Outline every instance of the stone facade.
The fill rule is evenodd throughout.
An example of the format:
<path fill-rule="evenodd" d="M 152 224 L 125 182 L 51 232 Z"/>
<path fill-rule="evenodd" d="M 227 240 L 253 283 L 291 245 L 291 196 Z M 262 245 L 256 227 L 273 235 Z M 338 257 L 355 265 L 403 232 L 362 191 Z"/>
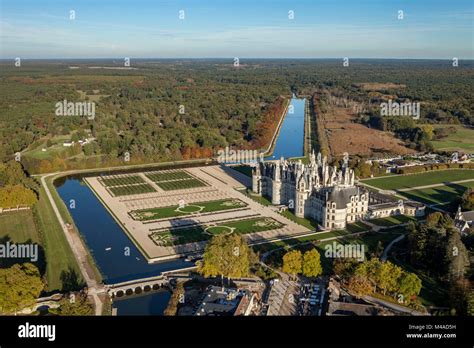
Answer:
<path fill-rule="evenodd" d="M 274 205 L 285 205 L 294 210 L 296 216 L 312 218 L 319 222 L 323 229 L 341 229 L 346 227 L 346 223 L 351 223 L 363 219 L 368 212 L 369 196 L 368 192 L 354 184 L 354 172 L 345 163 L 340 171 L 337 167 L 328 165 L 326 157 L 322 158 L 320 152 L 316 158 L 314 152 L 310 157 L 310 163 L 306 165 L 301 162 L 289 161 L 282 159 L 275 161 L 258 163 L 253 170 L 252 179 L 252 189 L 254 193 L 269 197 Z"/>

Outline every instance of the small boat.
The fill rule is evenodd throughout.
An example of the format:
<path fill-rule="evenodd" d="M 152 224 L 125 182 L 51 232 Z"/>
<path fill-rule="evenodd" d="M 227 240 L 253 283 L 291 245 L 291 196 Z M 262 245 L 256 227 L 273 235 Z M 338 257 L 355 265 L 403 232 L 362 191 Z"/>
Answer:
<path fill-rule="evenodd" d="M 109 247 L 105 248 L 106 251 L 110 251 L 111 249 L 111 247 Z"/>

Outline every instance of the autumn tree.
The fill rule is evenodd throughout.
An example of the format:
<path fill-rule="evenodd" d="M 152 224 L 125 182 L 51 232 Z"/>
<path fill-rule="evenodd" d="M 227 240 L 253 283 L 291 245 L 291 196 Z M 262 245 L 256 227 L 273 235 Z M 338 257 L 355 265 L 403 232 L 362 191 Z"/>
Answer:
<path fill-rule="evenodd" d="M 320 255 L 318 251 L 314 248 L 310 250 L 305 252 L 303 256 L 302 271 L 303 275 L 307 277 L 316 277 L 321 274 L 322 274 L 322 268 L 320 260 Z"/>
<path fill-rule="evenodd" d="M 0 207 L 5 208 L 14 207 L 22 205 L 32 207 L 37 201 L 37 197 L 35 193 L 31 190 L 27 188 L 20 184 L 15 185 L 8 185 L 4 187 L 0 188 Z"/>
<path fill-rule="evenodd" d="M 359 298 L 372 293 L 373 291 L 373 287 L 371 283 L 366 277 L 357 275 L 353 275 L 355 276 L 350 277 L 347 285 L 348 290 L 353 294 Z"/>
<path fill-rule="evenodd" d="M 248 276 L 252 258 L 252 252 L 244 238 L 239 234 L 233 233 L 227 235 L 221 234 L 213 236 L 206 246 L 202 261 L 198 265 L 198 271 L 205 277 L 212 277 L 219 276 L 229 278 L 238 278 Z"/>
<path fill-rule="evenodd" d="M 173 291 L 172 295 L 168 303 L 167 307 L 164 311 L 164 315 L 167 316 L 173 316 L 177 315 L 178 308 L 179 304 L 183 302 L 185 292 L 183 283 L 179 281 Z"/>
<path fill-rule="evenodd" d="M 303 264 L 303 259 L 301 251 L 297 250 L 291 250 L 293 251 L 288 251 L 283 257 L 283 272 L 287 273 L 294 276 L 301 273 Z"/>

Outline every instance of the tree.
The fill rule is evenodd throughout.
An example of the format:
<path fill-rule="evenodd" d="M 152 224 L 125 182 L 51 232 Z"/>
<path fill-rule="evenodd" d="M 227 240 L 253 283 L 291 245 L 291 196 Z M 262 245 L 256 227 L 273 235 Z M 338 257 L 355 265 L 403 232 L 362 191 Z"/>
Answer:
<path fill-rule="evenodd" d="M 302 272 L 304 276 L 309 277 L 316 277 L 321 274 L 322 274 L 322 268 L 320 260 L 320 256 L 319 252 L 315 249 L 314 248 L 310 250 L 305 252 L 303 256 Z"/>
<path fill-rule="evenodd" d="M 446 278 L 450 281 L 454 281 L 463 277 L 466 272 L 469 265 L 469 259 L 467 250 L 462 241 L 459 232 L 455 230 L 449 230 L 447 240 L 445 252 L 444 261 L 446 269 Z"/>
<path fill-rule="evenodd" d="M 461 198 L 461 206 L 463 210 L 474 210 L 474 191 L 472 188 L 468 188 L 463 194 Z"/>
<path fill-rule="evenodd" d="M 15 185 L 8 185 L 0 189 L 0 207 L 4 208 L 15 207 L 21 205 L 32 207 L 36 203 L 37 197 L 35 193 L 31 190 L 27 188 L 20 184 Z"/>
<path fill-rule="evenodd" d="M 456 315 L 464 316 L 467 315 L 473 315 L 469 314 L 470 306 L 470 301 L 474 300 L 473 295 L 472 297 L 473 291 L 470 285 L 469 280 L 463 278 L 457 280 L 450 285 L 448 293 L 449 303 L 450 306 L 454 311 Z M 471 303 L 471 310 L 473 309 L 472 306 L 474 303 Z"/>
<path fill-rule="evenodd" d="M 291 250 L 293 251 L 288 251 L 283 257 L 283 272 L 290 274 L 294 276 L 301 273 L 302 271 L 303 259 L 301 251 L 297 250 Z"/>
<path fill-rule="evenodd" d="M 206 277 L 220 276 L 230 278 L 237 278 L 247 276 L 249 272 L 251 260 L 253 259 L 251 254 L 252 252 L 244 238 L 238 234 L 233 233 L 228 235 L 217 235 L 213 236 L 206 246 L 202 261 L 198 265 L 198 271 Z"/>
<path fill-rule="evenodd" d="M 373 291 L 373 287 L 371 283 L 366 277 L 362 276 L 355 275 L 351 277 L 350 276 L 347 287 L 349 291 L 354 295 L 358 297 L 363 297 L 363 296 L 371 294 Z"/>
<path fill-rule="evenodd" d="M 403 296 L 405 301 L 411 302 L 411 297 L 416 296 L 420 293 L 422 285 L 421 281 L 417 275 L 413 273 L 403 271 L 398 279 L 398 290 L 397 292 Z"/>
<path fill-rule="evenodd" d="M 423 131 L 425 139 L 429 141 L 433 139 L 434 133 L 434 129 L 432 125 L 428 124 L 426 124 L 421 127 Z"/>
<path fill-rule="evenodd" d="M 170 300 L 164 312 L 165 317 L 166 316 L 174 316 L 177 314 L 178 308 L 179 303 L 181 303 L 185 293 L 184 286 L 182 282 L 178 282 L 175 289 L 174 289 Z"/>
<path fill-rule="evenodd" d="M 71 293 L 67 296 L 60 300 L 60 307 L 50 310 L 51 313 L 59 315 L 68 316 L 83 316 L 94 315 L 94 307 L 87 297 L 86 293 L 81 292 L 79 293 Z"/>
<path fill-rule="evenodd" d="M 26 263 L 22 264 L 16 264 L 9 268 L 0 269 L 0 313 L 10 314 L 20 310 L 34 305 L 36 300 L 39 296 L 44 286 L 38 268 L 34 265 L 30 263 Z"/>

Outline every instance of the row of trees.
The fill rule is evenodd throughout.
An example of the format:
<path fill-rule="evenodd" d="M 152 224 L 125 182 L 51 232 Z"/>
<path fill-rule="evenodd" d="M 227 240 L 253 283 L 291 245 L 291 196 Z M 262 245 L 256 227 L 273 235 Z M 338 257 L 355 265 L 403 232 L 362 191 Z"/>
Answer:
<path fill-rule="evenodd" d="M 420 292 L 422 284 L 421 281 L 416 274 L 404 271 L 402 268 L 388 261 L 382 261 L 376 257 L 357 265 L 354 270 L 348 281 L 348 288 L 351 292 L 360 297 L 366 295 L 379 291 L 385 295 L 389 295 L 395 298 L 398 302 L 410 304 L 416 300 L 416 297 Z"/>
<path fill-rule="evenodd" d="M 307 251 L 303 254 L 300 250 L 296 250 L 288 251 L 283 257 L 283 266 L 282 268 L 283 272 L 287 273 L 294 276 L 301 274 L 307 277 L 316 277 L 320 275 L 323 271 L 320 260 L 320 255 L 318 251 L 314 248 Z"/>

